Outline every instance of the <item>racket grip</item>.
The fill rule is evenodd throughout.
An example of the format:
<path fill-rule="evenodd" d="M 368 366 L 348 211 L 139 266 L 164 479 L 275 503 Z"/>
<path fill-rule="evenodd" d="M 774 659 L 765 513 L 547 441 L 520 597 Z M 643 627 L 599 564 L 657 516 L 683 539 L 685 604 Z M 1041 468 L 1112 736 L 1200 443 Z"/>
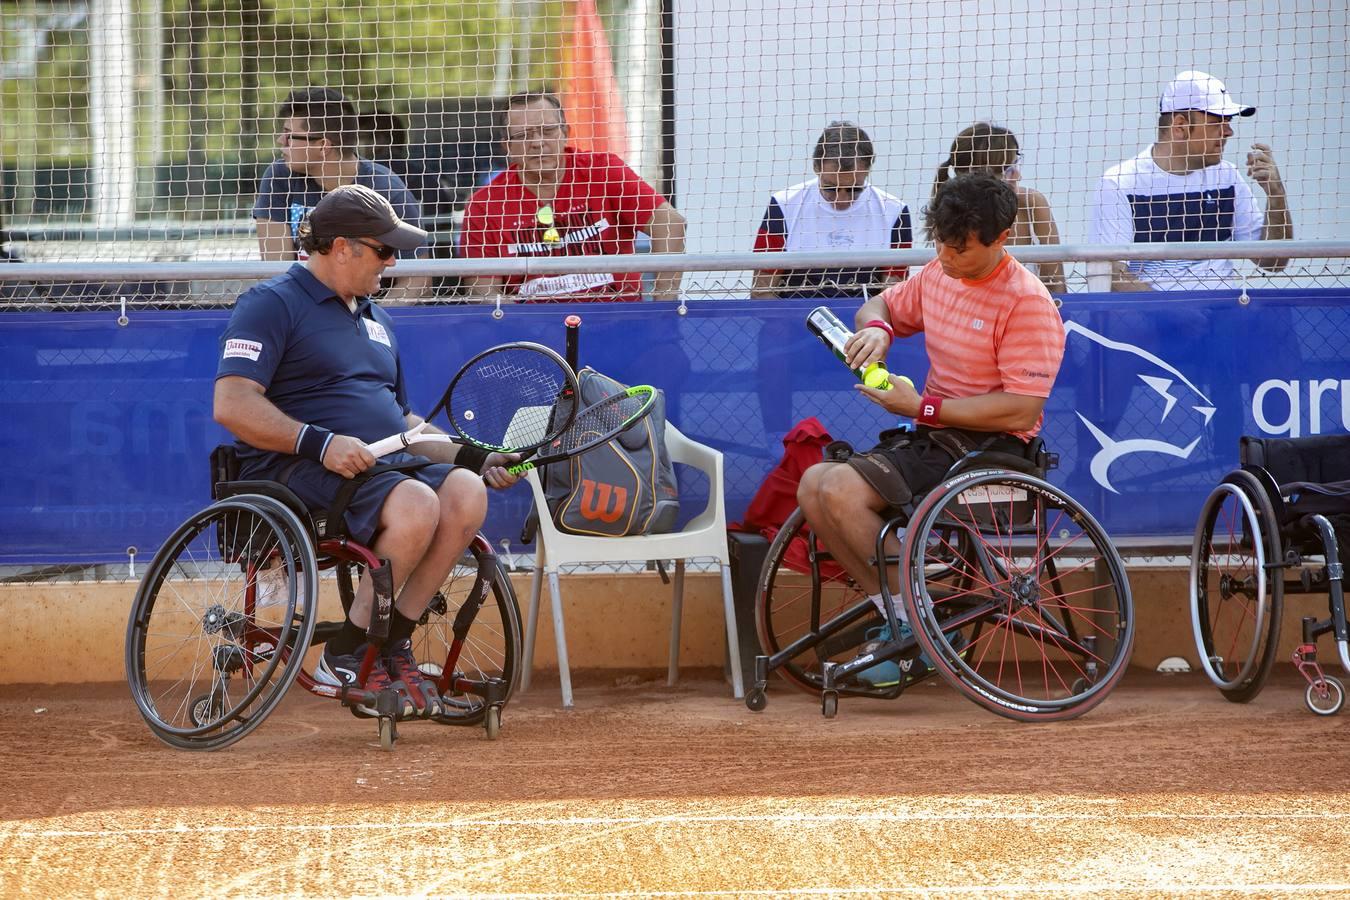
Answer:
<path fill-rule="evenodd" d="M 427 426 L 424 421 L 408 431 L 381 439 L 367 446 L 372 455 L 378 458 L 407 447 L 422 431 Z"/>

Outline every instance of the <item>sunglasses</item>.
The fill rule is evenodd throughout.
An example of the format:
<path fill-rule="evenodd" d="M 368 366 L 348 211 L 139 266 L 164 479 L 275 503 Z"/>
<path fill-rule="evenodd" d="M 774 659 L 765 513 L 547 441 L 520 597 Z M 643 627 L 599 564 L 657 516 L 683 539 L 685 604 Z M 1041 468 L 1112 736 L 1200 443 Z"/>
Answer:
<path fill-rule="evenodd" d="M 397 248 L 388 245 L 377 243 L 369 243 L 364 240 L 358 239 L 348 239 L 358 244 L 372 250 L 381 261 L 387 261 L 394 257 L 398 251 Z"/>
<path fill-rule="evenodd" d="M 288 142 L 295 141 L 312 142 L 324 139 L 324 135 L 317 133 L 299 133 L 286 131 L 282 131 L 280 136 L 283 141 Z"/>
<path fill-rule="evenodd" d="M 562 239 L 558 230 L 555 226 L 555 217 L 551 205 L 546 205 L 538 209 L 535 217 L 537 224 L 546 229 L 541 237 L 544 243 L 559 243 Z"/>

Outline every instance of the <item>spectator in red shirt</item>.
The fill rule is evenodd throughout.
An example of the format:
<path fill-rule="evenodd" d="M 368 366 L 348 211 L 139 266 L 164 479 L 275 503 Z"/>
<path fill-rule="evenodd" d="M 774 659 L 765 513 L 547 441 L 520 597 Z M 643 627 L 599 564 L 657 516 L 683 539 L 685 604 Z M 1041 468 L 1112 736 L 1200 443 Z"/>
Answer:
<path fill-rule="evenodd" d="M 510 166 L 471 197 L 465 211 L 460 248 L 465 259 L 632 254 L 637 231 L 649 234 L 653 253 L 679 253 L 684 251 L 686 220 L 671 204 L 612 153 L 579 151 L 566 145 L 567 127 L 558 97 L 548 93 L 530 92 L 508 98 L 504 120 L 503 147 Z M 513 276 L 483 276 L 465 279 L 472 296 L 485 299 L 500 295 L 507 301 L 634 301 L 642 299 L 640 273 Z M 676 299 L 681 273 L 658 273 L 653 288 L 654 300 Z"/>

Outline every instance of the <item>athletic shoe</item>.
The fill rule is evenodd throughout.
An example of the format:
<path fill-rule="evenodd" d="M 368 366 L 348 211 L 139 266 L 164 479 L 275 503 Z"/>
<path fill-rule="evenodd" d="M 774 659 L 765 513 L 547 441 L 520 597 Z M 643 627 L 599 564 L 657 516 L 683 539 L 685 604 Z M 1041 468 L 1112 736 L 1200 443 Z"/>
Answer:
<path fill-rule="evenodd" d="M 896 660 L 882 662 L 856 673 L 855 677 L 866 685 L 877 688 L 891 687 L 899 683 L 902 669 Z M 868 640 L 859 648 L 862 653 L 875 652 L 892 639 L 888 624 L 871 629 L 864 635 Z M 920 652 L 915 664 L 907 672 L 906 677 L 912 681 L 934 670 L 935 666 L 925 652 Z M 961 652 L 967 642 L 965 636 L 958 631 L 943 633 L 957 653 Z M 912 630 L 907 622 L 900 622 L 899 640 L 904 641 L 912 638 Z"/>
<path fill-rule="evenodd" d="M 405 640 L 397 645 L 386 649 L 385 664 L 390 676 L 397 685 L 401 684 L 416 706 L 419 716 L 439 716 L 443 710 L 442 700 L 434 680 L 421 671 L 412 650 L 411 640 Z"/>
<path fill-rule="evenodd" d="M 357 685 L 357 677 L 365 657 L 368 645 L 363 643 L 348 654 L 336 654 L 327 647 L 315 669 L 315 679 L 318 683 L 338 687 L 345 685 Z M 359 686 L 365 691 L 375 693 L 391 688 L 399 688 L 391 677 L 383 658 L 377 657 L 364 685 Z M 411 715 L 414 711 L 414 704 L 406 692 L 400 691 L 402 698 L 403 715 Z M 358 704 L 352 707 L 364 715 L 372 717 L 379 715 L 373 706 Z"/>
<path fill-rule="evenodd" d="M 856 673 L 854 677 L 865 685 L 876 688 L 892 687 L 900 683 L 901 673 L 899 665 L 894 659 L 878 663 Z M 891 632 L 888 624 L 869 629 L 865 634 L 866 641 L 859 648 L 862 654 L 875 652 L 891 641 Z M 900 627 L 901 640 L 908 638 L 911 634 L 907 623 L 901 622 Z"/>

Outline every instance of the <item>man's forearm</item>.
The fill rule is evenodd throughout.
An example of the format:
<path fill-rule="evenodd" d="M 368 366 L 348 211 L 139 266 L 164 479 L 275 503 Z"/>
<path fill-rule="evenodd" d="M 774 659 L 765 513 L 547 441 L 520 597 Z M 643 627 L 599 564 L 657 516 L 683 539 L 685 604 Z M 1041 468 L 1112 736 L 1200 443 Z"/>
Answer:
<path fill-rule="evenodd" d="M 390 305 L 399 304 L 417 303 L 429 298 L 432 292 L 432 278 L 428 276 L 404 276 L 396 279 L 385 295 L 383 302 Z"/>
<path fill-rule="evenodd" d="M 216 381 L 214 400 L 214 419 L 238 438 L 253 447 L 263 450 L 294 454 L 297 437 L 303 424 L 286 415 L 261 393 L 246 385 L 232 384 L 225 378 Z"/>
<path fill-rule="evenodd" d="M 776 298 L 778 294 L 778 286 L 782 276 L 775 270 L 757 270 L 754 274 L 750 293 L 751 299 L 763 299 Z"/>
<path fill-rule="evenodd" d="M 1112 275 L 1111 290 L 1117 292 L 1135 292 L 1152 291 L 1153 287 L 1130 271 L 1124 263 L 1116 262 L 1112 264 Z"/>
<path fill-rule="evenodd" d="M 1294 236 L 1294 232 L 1291 213 L 1288 207 L 1286 194 L 1282 191 L 1269 193 L 1261 240 L 1291 240 Z M 1286 258 L 1264 258 L 1257 260 L 1257 265 L 1263 270 L 1275 272 L 1282 271 L 1290 261 Z"/>
<path fill-rule="evenodd" d="M 502 280 L 491 276 L 472 276 L 465 279 L 465 284 L 468 296 L 478 301 L 485 302 L 492 300 L 501 292 Z M 511 302 L 509 298 L 504 298 L 507 302 Z"/>
<path fill-rule="evenodd" d="M 854 331 L 860 330 L 868 321 L 879 320 L 890 323 L 889 311 L 884 301 L 880 296 L 874 296 L 863 303 L 854 315 Z"/>
<path fill-rule="evenodd" d="M 1025 431 L 1034 427 L 1041 414 L 1045 400 L 1038 398 L 1000 392 L 973 397 L 945 400 L 942 404 L 939 417 L 940 425 L 983 431 L 998 431 L 1002 432 Z"/>

